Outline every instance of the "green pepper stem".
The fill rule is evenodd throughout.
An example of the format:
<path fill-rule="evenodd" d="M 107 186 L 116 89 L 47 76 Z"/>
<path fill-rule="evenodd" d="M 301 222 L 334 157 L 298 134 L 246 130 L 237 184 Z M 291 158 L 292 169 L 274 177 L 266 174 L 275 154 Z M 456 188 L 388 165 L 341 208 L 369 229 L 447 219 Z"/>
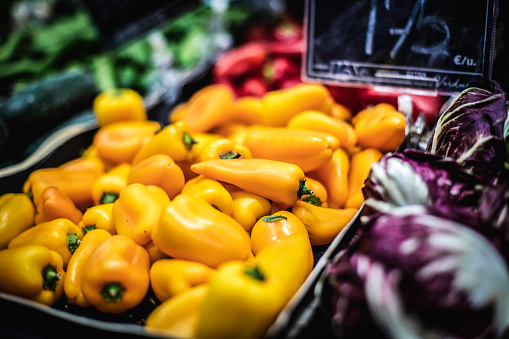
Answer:
<path fill-rule="evenodd" d="M 100 292 L 106 302 L 120 302 L 121 298 L 125 292 L 125 288 L 121 283 L 117 282 L 111 282 L 106 284 Z"/>
<path fill-rule="evenodd" d="M 92 225 L 86 225 L 82 227 L 83 235 L 83 236 L 87 234 L 89 232 L 96 229 L 96 225 L 94 224 L 90 224 Z"/>
<path fill-rule="evenodd" d="M 240 152 L 236 152 L 230 151 L 229 152 L 221 154 L 219 156 L 220 159 L 237 159 L 242 157 L 240 156 L 242 156 Z"/>
<path fill-rule="evenodd" d="M 255 279 L 260 281 L 264 281 L 265 280 L 265 276 L 258 266 L 253 266 L 255 267 L 250 267 L 245 270 L 245 274 Z"/>
<path fill-rule="evenodd" d="M 59 280 L 60 280 L 61 276 L 56 270 L 56 266 L 49 264 L 47 264 L 42 270 L 43 285 L 43 289 L 46 290 L 55 291 Z"/>
<path fill-rule="evenodd" d="M 104 204 L 113 203 L 119 198 L 119 193 L 115 192 L 104 192 L 100 200 L 100 204 Z"/>
<path fill-rule="evenodd" d="M 299 199 L 304 195 L 314 195 L 314 192 L 305 186 L 305 181 L 307 180 L 303 180 L 299 182 L 299 188 L 297 194 L 297 195 Z"/>
<path fill-rule="evenodd" d="M 77 233 L 68 233 L 67 236 L 67 246 L 72 255 L 79 246 L 81 242 L 81 241 L 77 235 Z"/>
<path fill-rule="evenodd" d="M 263 221 L 266 222 L 275 222 L 282 219 L 287 220 L 287 217 L 286 217 L 282 215 L 270 215 L 272 216 L 267 216 L 262 218 Z"/>
<path fill-rule="evenodd" d="M 187 151 L 190 151 L 192 149 L 193 145 L 198 143 L 198 141 L 192 138 L 190 134 L 186 132 L 183 132 L 183 142 L 185 147 Z"/>
<path fill-rule="evenodd" d="M 308 195 L 301 200 L 303 201 L 320 207 L 322 206 L 322 202 L 319 197 L 318 197 L 315 195 Z"/>

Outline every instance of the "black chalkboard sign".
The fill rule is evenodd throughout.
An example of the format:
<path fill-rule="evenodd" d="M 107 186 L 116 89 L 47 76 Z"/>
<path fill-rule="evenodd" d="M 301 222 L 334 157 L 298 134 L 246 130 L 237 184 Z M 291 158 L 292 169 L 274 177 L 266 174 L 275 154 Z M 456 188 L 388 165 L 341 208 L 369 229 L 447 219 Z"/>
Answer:
<path fill-rule="evenodd" d="M 152 30 L 160 26 L 168 23 L 170 19 L 196 6 L 201 4 L 201 0 L 151 0 L 147 1 L 139 0 L 81 0 L 81 2 L 91 15 L 106 42 L 110 47 L 115 48 Z"/>
<path fill-rule="evenodd" d="M 346 84 L 356 86 L 387 86 L 437 94 L 448 94 L 461 92 L 470 82 L 484 78 L 491 78 L 497 0 L 307 0 L 306 5 L 306 22 L 307 46 L 304 76 L 311 81 Z"/>

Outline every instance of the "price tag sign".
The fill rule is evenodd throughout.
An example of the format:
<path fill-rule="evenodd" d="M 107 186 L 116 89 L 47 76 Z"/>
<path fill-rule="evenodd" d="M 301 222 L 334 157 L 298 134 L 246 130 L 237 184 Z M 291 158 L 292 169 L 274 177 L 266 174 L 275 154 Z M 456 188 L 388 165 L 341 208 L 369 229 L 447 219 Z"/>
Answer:
<path fill-rule="evenodd" d="M 131 40 L 141 36 L 153 29 L 169 23 L 171 19 L 182 13 L 200 4 L 202 0 L 152 0 L 148 1 L 138 0 L 81 0 L 81 2 L 89 12 L 101 32 L 103 37 L 110 47 L 114 48 L 118 47 Z"/>
<path fill-rule="evenodd" d="M 497 0 L 307 0 L 306 5 L 306 18 L 307 50 L 305 56 L 305 77 L 308 81 L 366 87 L 371 86 L 389 87 L 416 93 L 447 94 L 460 93 L 470 82 L 484 78 L 490 78 L 493 59 L 495 24 Z"/>

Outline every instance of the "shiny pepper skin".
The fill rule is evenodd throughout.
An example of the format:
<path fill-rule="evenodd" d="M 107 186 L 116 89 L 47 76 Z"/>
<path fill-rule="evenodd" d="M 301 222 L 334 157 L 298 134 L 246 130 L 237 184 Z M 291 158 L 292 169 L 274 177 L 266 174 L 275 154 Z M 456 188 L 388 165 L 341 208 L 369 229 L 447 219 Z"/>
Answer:
<path fill-rule="evenodd" d="M 58 253 L 61 257 L 63 261 L 63 267 L 66 269 L 72 255 L 79 245 L 83 236 L 82 230 L 69 219 L 59 218 L 33 226 L 12 239 L 8 244 L 8 248 L 14 248 L 32 244 L 42 245 Z"/>
<path fill-rule="evenodd" d="M 146 186 L 137 182 L 128 186 L 120 192 L 120 196 L 113 205 L 112 214 L 117 234 L 127 236 L 134 240 L 138 244 L 142 246 L 149 242 L 151 238 L 152 229 L 158 224 L 162 211 L 170 201 L 169 197 L 163 189 L 157 186 L 150 185 Z"/>
<path fill-rule="evenodd" d="M 308 172 L 318 168 L 330 161 L 333 153 L 339 146 L 338 138 L 330 134 L 321 132 L 305 130 L 294 130 L 283 127 L 265 127 L 259 126 L 246 129 L 242 142 L 242 144 L 250 150 L 253 158 L 260 158 L 281 161 L 294 164 L 300 167 L 304 172 Z"/>
<path fill-rule="evenodd" d="M 190 161 L 193 160 L 193 148 L 196 142 L 196 141 L 193 137 L 193 133 L 188 124 L 182 121 L 178 121 L 165 127 L 148 141 L 138 152 L 134 158 L 132 163 L 135 165 L 147 158 L 157 154 L 164 154 L 169 156 L 176 162 Z"/>
<path fill-rule="evenodd" d="M 190 167 L 194 172 L 219 181 L 223 181 L 239 187 L 245 190 L 282 204 L 291 205 L 297 201 L 304 194 L 310 194 L 309 190 L 305 187 L 305 173 L 296 165 L 279 161 L 264 159 L 240 159 L 220 160 L 216 159 L 197 163 Z"/>
<path fill-rule="evenodd" d="M 219 211 L 213 207 L 204 199 L 187 194 L 180 194 L 169 203 L 162 212 L 160 222 L 152 229 L 152 239 L 156 246 L 173 258 L 200 262 L 211 267 L 215 267 L 226 261 L 236 259 L 245 260 L 252 256 L 249 235 L 238 222 L 228 215 Z"/>
<path fill-rule="evenodd" d="M 0 253 L 0 290 L 8 293 L 39 302 L 45 305 L 51 306 L 64 294 L 64 281 L 66 273 L 63 268 L 63 262 L 60 255 L 44 246 L 40 245 L 27 245 L 14 248 L 1 250 Z"/>
<path fill-rule="evenodd" d="M 161 130 L 161 126 L 159 122 L 146 120 L 140 121 L 125 121 L 113 123 L 100 127 L 95 134 L 92 144 L 98 156 L 106 163 L 112 166 L 122 163 L 131 163 L 138 152 L 155 134 Z"/>
<path fill-rule="evenodd" d="M 228 215 L 231 215 L 233 210 L 233 200 L 231 195 L 229 192 L 219 181 L 205 177 L 201 175 L 188 181 L 184 186 L 181 193 L 191 195 L 202 198 L 215 208 L 220 211 Z"/>
<path fill-rule="evenodd" d="M 309 234 L 309 238 L 312 245 L 329 245 L 334 239 L 348 224 L 358 212 L 358 208 L 348 208 L 342 209 L 321 207 L 300 201 L 293 205 L 292 212 L 302 223 L 306 228 Z"/>
<path fill-rule="evenodd" d="M 162 302 L 179 294 L 195 286 L 207 283 L 215 273 L 215 269 L 201 263 L 194 261 L 175 259 L 163 259 L 156 262 L 152 265 L 150 270 L 151 284 L 153 290 L 157 298 Z"/>
<path fill-rule="evenodd" d="M 245 230 L 250 233 L 253 227 L 258 220 L 258 219 L 271 213 L 271 204 L 269 200 L 259 195 L 243 190 L 237 190 L 231 192 L 233 206 L 233 210 L 231 216 L 244 227 Z"/>
<path fill-rule="evenodd" d="M 371 165 L 381 159 L 383 155 L 381 152 L 373 148 L 367 148 L 353 155 L 350 162 L 349 181 L 348 187 L 349 191 L 347 200 L 345 204 L 345 208 L 360 208 L 364 200 L 362 189 L 371 169 Z"/>
<path fill-rule="evenodd" d="M 83 213 L 75 206 L 74 202 L 56 187 L 50 186 L 44 190 L 41 196 L 41 200 L 37 208 L 35 219 L 35 223 L 38 224 L 60 218 L 66 218 L 76 224 L 82 220 Z"/>
<path fill-rule="evenodd" d="M 245 146 L 236 144 L 232 140 L 224 138 L 211 141 L 204 146 L 200 154 L 200 161 L 210 160 L 215 159 L 229 159 L 248 158 L 252 158 L 251 151 Z"/>
<path fill-rule="evenodd" d="M 64 290 L 68 300 L 71 304 L 75 304 L 84 307 L 91 306 L 83 294 L 82 287 L 84 268 L 86 262 L 96 248 L 105 240 L 112 236 L 111 234 L 105 230 L 101 229 L 96 229 L 89 232 L 84 236 L 80 245 L 71 258 L 67 268 L 66 275 L 64 282 Z"/>
<path fill-rule="evenodd" d="M 121 235 L 113 235 L 100 243 L 95 249 L 87 260 L 83 269 L 82 292 L 87 301 L 100 311 L 107 313 L 112 313 L 116 314 L 124 312 L 138 305 L 145 297 L 150 285 L 149 278 L 150 261 L 146 250 L 141 246 L 135 243 L 131 238 Z"/>
<path fill-rule="evenodd" d="M 34 225 L 35 207 L 27 194 L 21 193 L 7 193 L 0 196 L 0 250 L 7 248 L 9 241 L 19 234 L 28 229 Z"/>
<path fill-rule="evenodd" d="M 116 88 L 114 89 L 107 89 L 100 93 L 94 100 L 92 107 L 99 125 L 102 126 L 118 121 L 133 120 L 147 120 L 147 113 L 145 108 L 144 101 L 140 94 L 131 89 Z"/>
<path fill-rule="evenodd" d="M 147 186 L 152 185 L 157 186 L 164 190 L 170 199 L 171 199 L 180 193 L 185 183 L 185 176 L 182 170 L 173 160 L 170 156 L 163 154 L 156 154 L 145 159 L 133 166 L 127 177 L 127 185 L 130 185 L 134 183 L 139 183 Z"/>
<path fill-rule="evenodd" d="M 84 212 L 82 220 L 78 225 L 87 229 L 102 229 L 107 231 L 111 234 L 117 234 L 113 218 L 113 202 L 108 204 L 101 204 L 90 207 Z"/>

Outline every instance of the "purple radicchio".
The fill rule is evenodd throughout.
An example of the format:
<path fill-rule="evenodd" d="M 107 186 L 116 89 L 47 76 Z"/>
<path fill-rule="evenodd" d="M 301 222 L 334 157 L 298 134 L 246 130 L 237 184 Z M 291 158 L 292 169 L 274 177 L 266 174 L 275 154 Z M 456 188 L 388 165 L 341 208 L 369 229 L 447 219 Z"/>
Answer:
<path fill-rule="evenodd" d="M 393 339 L 446 338 L 506 338 L 509 333 L 509 273 L 505 262 L 499 253 L 486 238 L 472 228 L 447 218 L 430 206 L 412 205 L 393 209 L 388 213 L 372 218 L 357 238 L 330 263 L 325 272 L 325 282 L 322 297 L 325 303 L 332 301 L 332 323 L 341 338 L 389 338 Z"/>
<path fill-rule="evenodd" d="M 455 159 L 471 173 L 492 183 L 496 182 L 499 175 L 505 171 L 504 165 L 507 161 L 506 150 L 506 143 L 508 136 L 509 125 L 508 120 L 507 94 L 500 84 L 495 81 L 484 80 L 479 82 L 473 83 L 458 96 L 450 107 L 440 116 L 429 141 L 426 150 L 432 153 Z"/>
<path fill-rule="evenodd" d="M 370 173 L 367 178 L 363 190 L 365 201 L 363 216 L 365 217 L 376 212 L 385 213 L 396 207 L 415 204 L 436 206 L 440 208 L 456 210 L 465 217 L 464 213 L 469 214 L 472 222 L 477 220 L 472 206 L 476 206 L 481 192 L 482 186 L 476 177 L 466 172 L 460 164 L 452 159 L 421 151 L 409 149 L 399 153 L 386 154 L 376 163 L 372 165 Z"/>

